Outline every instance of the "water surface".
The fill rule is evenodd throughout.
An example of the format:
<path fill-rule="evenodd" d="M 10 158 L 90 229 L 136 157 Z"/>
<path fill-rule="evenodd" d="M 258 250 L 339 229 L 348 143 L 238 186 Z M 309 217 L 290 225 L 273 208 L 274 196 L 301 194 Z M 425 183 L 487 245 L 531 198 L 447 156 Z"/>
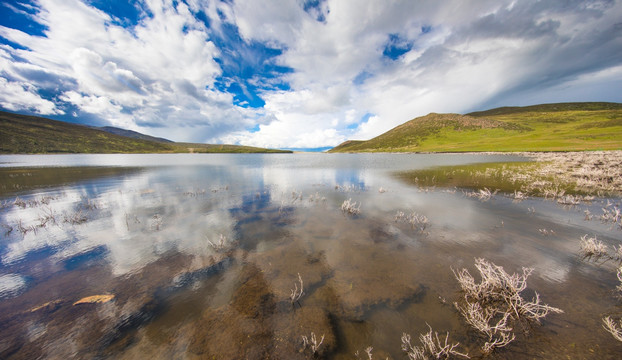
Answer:
<path fill-rule="evenodd" d="M 302 336 L 325 336 L 319 355 L 334 359 L 353 359 L 355 353 L 373 345 L 375 358 L 407 358 L 399 348 L 403 331 L 416 338 L 431 327 L 450 336 L 472 355 L 477 355 L 482 339 L 466 325 L 452 304 L 461 297 L 452 269 L 473 268 L 474 258 L 483 257 L 515 273 L 525 266 L 535 268 L 528 282 L 530 294 L 537 290 L 544 302 L 566 311 L 548 316 L 541 325 L 518 329 L 514 343 L 489 357 L 503 359 L 619 358 L 621 347 L 601 326 L 602 316 L 622 316 L 616 293 L 615 262 L 597 262 L 579 257 L 579 238 L 587 233 L 612 246 L 620 243 L 621 230 L 596 220 L 585 221 L 585 209 L 596 215 L 607 202 L 620 204 L 620 199 L 601 199 L 568 208 L 543 198 L 516 202 L 501 193 L 484 202 L 465 196 L 461 189 L 421 189 L 399 182 L 394 172 L 441 165 L 524 160 L 518 157 L 497 155 L 329 154 L 180 154 L 172 155 L 54 155 L 0 156 L 2 242 L 0 246 L 0 358 L 213 358 L 313 358 L 309 351 L 302 351 Z M 426 227 L 394 220 L 398 211 L 427 217 Z M 78 300 L 95 295 L 113 295 L 111 301 L 75 304 Z M 360 215 L 342 213 L 342 203 L 349 199 L 360 207 Z M 293 305 L 289 297 L 301 277 L 305 293 Z"/>

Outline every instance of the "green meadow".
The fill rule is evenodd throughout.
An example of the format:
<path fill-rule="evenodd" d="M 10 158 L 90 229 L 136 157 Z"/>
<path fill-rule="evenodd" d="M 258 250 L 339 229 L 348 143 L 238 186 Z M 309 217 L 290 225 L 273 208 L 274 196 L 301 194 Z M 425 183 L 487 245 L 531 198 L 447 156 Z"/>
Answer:
<path fill-rule="evenodd" d="M 367 141 L 350 141 L 333 148 L 330 152 L 474 152 L 565 151 L 606 150 L 622 149 L 622 104 L 614 103 L 566 103 L 540 105 L 525 107 L 514 107 L 500 108 L 463 115 L 455 114 L 431 114 L 411 120 L 379 136 Z"/>

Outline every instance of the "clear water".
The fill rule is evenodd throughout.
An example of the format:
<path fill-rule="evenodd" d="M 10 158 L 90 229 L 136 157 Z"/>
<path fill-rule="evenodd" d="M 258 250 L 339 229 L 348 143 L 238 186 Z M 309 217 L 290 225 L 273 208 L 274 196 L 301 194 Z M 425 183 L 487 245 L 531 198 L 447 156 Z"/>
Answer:
<path fill-rule="evenodd" d="M 302 335 L 325 335 L 319 356 L 335 359 L 352 359 L 371 345 L 375 358 L 407 358 L 400 348 L 402 332 L 410 333 L 414 340 L 430 326 L 461 344 L 462 349 L 477 357 L 483 339 L 466 325 L 452 304 L 461 297 L 452 269 L 467 268 L 474 274 L 474 258 L 483 257 L 515 273 L 524 266 L 535 268 L 528 281 L 530 294 L 537 290 L 544 302 L 564 310 L 563 314 L 550 314 L 540 325 L 518 328 L 515 342 L 488 357 L 495 359 L 613 359 L 622 356 L 622 346 L 601 327 L 603 316 L 622 316 L 621 303 L 616 296 L 616 263 L 584 259 L 579 256 L 579 237 L 589 233 L 610 246 L 620 244 L 622 231 L 597 220 L 585 221 L 586 208 L 597 216 L 607 201 L 620 204 L 620 199 L 599 199 L 570 208 L 542 198 L 516 202 L 500 193 L 485 203 L 466 196 L 458 189 L 421 189 L 399 182 L 393 172 L 439 165 L 522 160 L 517 157 L 494 155 L 333 154 L 209 155 L 184 154 L 180 155 L 84 155 L 0 156 L 1 189 L 0 228 L 0 358 L 223 358 L 312 358 L 310 351 L 302 351 Z M 394 220 L 398 211 L 426 216 L 429 222 L 425 229 Z M 360 215 L 345 215 L 340 206 L 348 198 L 360 205 Z M 74 304 L 91 295 L 114 295 L 112 300 L 99 303 Z M 304 293 L 293 305 L 289 296 L 301 275 Z"/>

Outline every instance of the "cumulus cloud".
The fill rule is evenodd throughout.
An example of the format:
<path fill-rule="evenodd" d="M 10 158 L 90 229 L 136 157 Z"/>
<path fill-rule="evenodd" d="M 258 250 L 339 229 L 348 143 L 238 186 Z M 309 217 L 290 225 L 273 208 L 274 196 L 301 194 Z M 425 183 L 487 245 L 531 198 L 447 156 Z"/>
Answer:
<path fill-rule="evenodd" d="M 415 117 L 432 112 L 462 112 L 508 105 L 521 105 L 557 101 L 621 101 L 622 2 L 610 0 L 579 1 L 447 0 L 430 2 L 369 0 L 283 1 L 276 0 L 223 2 L 195 0 L 175 3 L 161 0 L 142 0 L 136 21 L 123 20 L 78 0 L 38 0 L 32 18 L 44 27 L 44 36 L 0 26 L 0 36 L 11 42 L 0 47 L 2 85 L 1 104 L 5 109 L 60 115 L 78 109 L 115 125 L 185 141 L 226 142 L 269 147 L 310 147 L 333 146 L 347 139 L 368 139 Z"/>
<path fill-rule="evenodd" d="M 293 89 L 286 95 L 292 101 L 284 101 L 282 96 L 267 97 L 266 107 L 273 110 L 281 122 L 294 122 L 302 108 L 317 109 L 316 123 L 325 128 L 335 128 L 340 136 L 332 137 L 330 142 L 342 137 L 368 139 L 417 116 L 432 112 L 462 112 L 494 106 L 524 104 L 525 93 L 530 93 L 536 103 L 548 101 L 546 97 L 536 95 L 551 94 L 551 89 L 558 89 L 557 96 L 550 97 L 550 101 L 621 100 L 619 84 L 597 82 L 591 87 L 598 90 L 590 96 L 578 90 L 577 77 L 589 78 L 603 70 L 618 66 L 622 61 L 617 54 L 622 47 L 621 3 L 612 1 L 573 1 L 562 4 L 552 1 L 480 1 L 476 2 L 450 1 L 429 2 L 339 1 L 326 3 L 329 11 L 322 23 L 299 8 L 278 9 L 278 1 L 262 2 L 262 9 L 249 3 L 235 4 L 236 19 L 246 37 L 281 43 L 288 49 L 278 60 L 296 70 L 288 77 Z M 348 108 L 358 109 L 360 114 L 374 114 L 356 128 L 346 126 L 345 121 L 335 122 L 330 115 L 347 118 Z M 337 84 L 343 94 L 349 94 L 349 100 L 328 107 L 326 93 Z M 387 56 L 387 46 L 400 47 L 400 56 Z M 560 86 L 570 87 L 565 91 L 566 97 L 560 96 Z M 264 128 L 252 138 L 262 139 Z M 291 21 L 298 21 L 298 26 L 291 27 Z"/>
<path fill-rule="evenodd" d="M 179 140 L 203 141 L 225 121 L 233 123 L 225 126 L 245 126 L 245 112 L 231 105 L 231 96 L 213 90 L 214 80 L 222 72 L 215 59 L 220 52 L 210 39 L 209 30 L 204 23 L 195 17 L 187 5 L 145 0 L 143 12 L 137 24 L 130 26 L 118 25 L 114 18 L 104 12 L 77 0 L 42 0 L 37 3 L 38 12 L 32 17 L 46 28 L 44 36 L 30 35 L 15 29 L 0 26 L 0 36 L 22 46 L 15 48 L 4 46 L 10 66 L 7 67 L 10 77 L 4 80 L 3 89 L 19 90 L 20 101 L 6 95 L 2 97 L 3 107 L 10 110 L 26 110 L 34 108 L 41 114 L 62 114 L 64 104 L 95 116 L 110 124 L 153 133 L 149 128 L 196 128 L 187 132 L 185 136 L 179 131 Z M 67 81 L 55 84 L 41 81 L 25 73 L 25 66 L 41 69 Z M 35 89 L 56 94 L 56 103 L 37 95 Z M 25 87 L 18 79 L 29 82 L 31 87 Z"/>
<path fill-rule="evenodd" d="M 19 82 L 11 82 L 0 76 L 0 105 L 6 109 L 16 111 L 24 109 L 30 110 L 37 114 L 42 115 L 65 114 L 62 110 L 57 109 L 56 105 L 52 102 L 41 98 L 37 93 L 37 89 L 29 83 Z"/>

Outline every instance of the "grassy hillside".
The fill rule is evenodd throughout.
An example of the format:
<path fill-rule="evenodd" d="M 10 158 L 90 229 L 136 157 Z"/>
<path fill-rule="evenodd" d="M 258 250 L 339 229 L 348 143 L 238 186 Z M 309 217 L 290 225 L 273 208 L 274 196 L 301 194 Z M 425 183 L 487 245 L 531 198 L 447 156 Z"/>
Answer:
<path fill-rule="evenodd" d="M 131 137 L 116 134 L 96 128 L 47 119 L 39 117 L 21 115 L 0 111 L 0 154 L 13 154 L 22 153 L 26 154 L 43 153 L 177 153 L 196 152 L 255 153 L 278 152 L 290 152 L 283 151 L 232 145 L 218 145 L 179 143 L 147 140 L 151 137 L 141 138 L 137 132 Z M 123 133 L 123 131 L 114 131 L 118 133 Z"/>
<path fill-rule="evenodd" d="M 106 126 L 104 127 L 96 127 L 96 129 L 105 131 L 113 134 L 131 138 L 151 141 L 165 143 L 173 143 L 173 141 L 167 139 L 146 135 L 135 131 L 122 129 L 116 127 Z"/>
<path fill-rule="evenodd" d="M 504 107 L 465 115 L 451 114 L 431 114 L 411 120 L 377 137 L 367 141 L 351 141 L 334 148 L 329 152 L 456 152 L 479 151 L 540 151 L 603 150 L 622 149 L 622 104 L 614 103 L 562 103 L 520 107 Z"/>
<path fill-rule="evenodd" d="M 292 153 L 292 151 L 286 150 L 270 149 L 246 146 L 221 144 L 209 144 L 187 143 L 173 143 L 172 145 L 176 152 L 180 152 L 185 153 L 185 152 L 196 153 Z"/>

